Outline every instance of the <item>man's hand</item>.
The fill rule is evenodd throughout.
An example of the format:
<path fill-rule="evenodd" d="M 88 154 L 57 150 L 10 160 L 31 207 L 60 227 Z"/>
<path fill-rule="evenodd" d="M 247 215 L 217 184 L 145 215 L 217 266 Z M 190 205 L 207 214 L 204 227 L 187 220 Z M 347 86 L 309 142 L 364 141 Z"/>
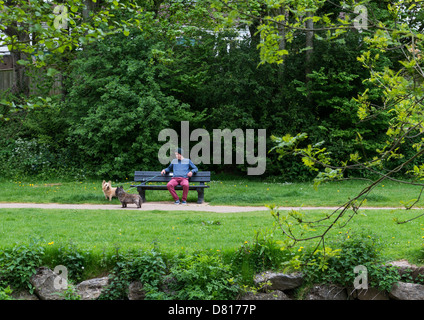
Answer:
<path fill-rule="evenodd" d="M 161 171 L 161 175 L 164 175 L 166 172 L 164 169 Z"/>
<path fill-rule="evenodd" d="M 194 174 L 190 171 L 191 172 L 188 172 L 187 176 L 190 177 Z"/>

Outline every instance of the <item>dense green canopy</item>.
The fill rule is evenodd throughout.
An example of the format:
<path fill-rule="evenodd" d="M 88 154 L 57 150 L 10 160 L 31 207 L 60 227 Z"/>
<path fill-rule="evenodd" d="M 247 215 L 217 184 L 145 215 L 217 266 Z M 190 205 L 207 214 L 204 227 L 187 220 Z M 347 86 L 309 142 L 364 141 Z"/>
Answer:
<path fill-rule="evenodd" d="M 72 1 L 58 2 L 10 0 L 0 4 L 2 43 L 7 45 L 14 59 L 16 86 L 1 94 L 0 103 L 0 171 L 2 176 L 40 175 L 44 177 L 94 176 L 119 179 L 130 176 L 134 170 L 160 170 L 157 154 L 163 142 L 158 141 L 158 133 L 167 127 L 179 131 L 181 121 L 190 121 L 190 129 L 203 128 L 212 133 L 213 129 L 267 129 L 267 151 L 275 146 L 275 137 L 292 137 L 301 132 L 307 132 L 307 140 L 299 141 L 297 152 L 303 156 L 278 158 L 278 152 L 268 152 L 265 176 L 278 175 L 287 180 L 308 179 L 316 176 L 316 156 L 325 146 L 326 164 L 340 166 L 348 160 L 372 159 L 381 155 L 381 149 L 411 157 L 416 153 L 421 138 L 414 133 L 391 151 L 387 133 L 393 142 L 413 126 L 421 133 L 420 117 L 422 72 L 420 67 L 422 43 L 421 5 L 412 1 L 398 1 L 394 4 L 380 1 L 334 3 L 330 1 L 112 1 Z M 245 174 L 247 164 L 211 164 L 199 165 L 211 171 Z M 403 157 L 392 155 L 387 170 L 401 163 Z M 365 176 L 374 172 L 357 171 L 349 173 L 345 175 Z M 393 112 L 414 121 L 409 123 L 393 116 Z M 421 174 L 418 158 L 411 162 Z"/>

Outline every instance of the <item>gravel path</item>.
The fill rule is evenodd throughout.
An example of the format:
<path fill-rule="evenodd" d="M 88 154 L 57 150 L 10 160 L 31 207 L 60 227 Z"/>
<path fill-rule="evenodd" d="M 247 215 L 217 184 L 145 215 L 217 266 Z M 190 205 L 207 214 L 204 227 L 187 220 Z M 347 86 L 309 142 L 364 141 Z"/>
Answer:
<path fill-rule="evenodd" d="M 161 202 L 147 202 L 143 204 L 141 209 L 136 208 L 134 204 L 129 204 L 127 208 L 121 208 L 121 204 L 64 204 L 50 203 L 46 204 L 32 203 L 0 203 L 0 208 L 28 208 L 51 209 L 74 209 L 97 210 L 149 210 L 172 211 L 195 211 L 218 212 L 225 213 L 240 212 L 263 211 L 268 211 L 269 209 L 263 206 L 212 206 L 207 203 L 202 204 L 192 203 L 185 205 L 175 205 L 171 203 Z M 280 207 L 280 210 L 293 210 L 336 210 L 338 207 Z M 402 208 L 386 207 L 382 208 L 372 207 L 363 207 L 362 210 L 373 210 L 377 209 L 384 210 L 400 209 Z"/>

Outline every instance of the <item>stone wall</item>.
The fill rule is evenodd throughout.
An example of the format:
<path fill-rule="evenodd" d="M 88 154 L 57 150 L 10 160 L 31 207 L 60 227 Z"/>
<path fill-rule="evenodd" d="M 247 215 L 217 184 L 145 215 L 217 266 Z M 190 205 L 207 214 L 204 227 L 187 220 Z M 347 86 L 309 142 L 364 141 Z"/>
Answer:
<path fill-rule="evenodd" d="M 360 289 L 358 290 L 353 287 L 345 287 L 333 284 L 316 284 L 306 289 L 301 296 L 301 300 L 424 300 L 424 285 L 417 283 L 401 282 L 399 281 L 393 285 L 389 292 L 370 287 L 367 289 Z M 252 300 L 287 300 L 299 298 L 292 295 L 303 283 L 303 278 L 301 273 L 293 274 L 289 274 L 269 272 L 265 272 L 255 276 L 254 282 L 256 287 L 260 288 L 259 292 L 245 294 L 241 299 Z M 411 277 L 412 281 L 424 280 L 424 267 L 419 267 L 410 264 L 404 260 L 390 263 L 397 267 L 401 275 L 408 273 Z"/>
<path fill-rule="evenodd" d="M 303 286 L 301 295 L 296 291 L 304 285 L 303 275 L 300 273 L 291 273 L 291 274 L 272 272 L 264 272 L 256 275 L 254 279 L 255 289 L 240 296 L 237 300 L 292 300 L 296 299 L 307 300 L 424 300 L 424 285 L 417 283 L 398 282 L 393 285 L 390 292 L 382 291 L 376 288 L 370 288 L 357 290 L 353 287 L 344 287 L 333 284 L 318 284 L 311 286 Z M 13 295 L 15 299 L 27 300 L 64 300 L 65 289 L 57 290 L 57 284 L 63 283 L 61 277 L 48 268 L 41 266 L 31 278 L 30 282 L 34 287 L 34 294 L 31 295 L 25 292 L 15 293 Z M 96 300 L 109 283 L 109 277 L 102 277 L 83 281 L 75 286 L 75 293 L 80 296 L 81 300 Z M 410 264 L 405 261 L 391 263 L 399 268 L 398 269 L 401 274 L 408 272 L 412 281 L 417 281 L 424 276 L 424 267 L 418 267 Z M 128 300 L 143 300 L 145 296 L 142 283 L 136 281 L 131 283 L 128 289 Z"/>

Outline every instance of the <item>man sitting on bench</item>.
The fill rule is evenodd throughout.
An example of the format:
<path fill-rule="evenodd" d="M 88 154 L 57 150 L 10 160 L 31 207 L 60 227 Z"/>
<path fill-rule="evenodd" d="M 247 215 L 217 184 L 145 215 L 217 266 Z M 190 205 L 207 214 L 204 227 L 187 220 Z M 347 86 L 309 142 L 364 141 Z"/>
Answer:
<path fill-rule="evenodd" d="M 167 188 L 171 194 L 176 204 L 180 204 L 180 200 L 175 190 L 176 185 L 180 185 L 183 187 L 182 204 L 186 204 L 189 188 L 189 179 L 192 175 L 198 171 L 198 169 L 191 160 L 183 157 L 183 150 L 179 147 L 175 152 L 176 159 L 173 159 L 168 167 L 168 168 L 162 170 L 161 173 L 163 175 L 170 172 L 172 169 L 173 173 L 173 177 L 167 184 Z"/>

